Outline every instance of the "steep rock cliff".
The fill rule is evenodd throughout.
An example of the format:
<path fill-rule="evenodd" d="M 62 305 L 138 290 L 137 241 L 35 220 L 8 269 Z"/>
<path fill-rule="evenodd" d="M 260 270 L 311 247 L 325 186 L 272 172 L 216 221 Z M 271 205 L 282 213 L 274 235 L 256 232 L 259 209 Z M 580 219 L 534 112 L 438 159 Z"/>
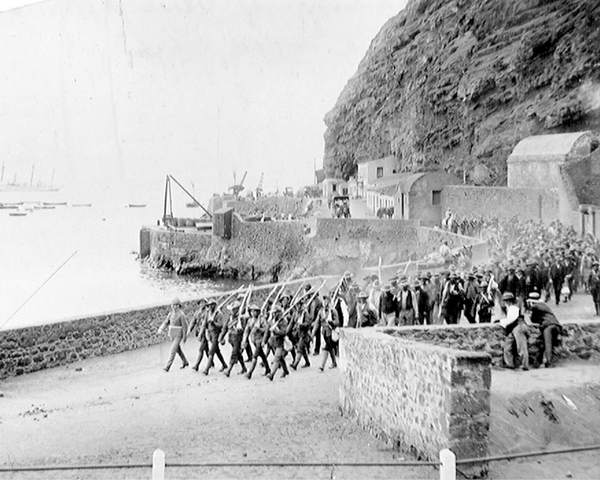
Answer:
<path fill-rule="evenodd" d="M 600 1 L 591 0 L 410 0 L 406 8 L 386 23 L 371 44 L 355 75 L 348 81 L 335 106 L 325 117 L 326 124 L 324 162 L 328 175 L 348 177 L 354 172 L 358 163 L 392 154 L 397 155 L 402 171 L 443 169 L 468 178 L 476 165 L 486 165 L 491 173 L 489 184 L 503 185 L 506 181 L 506 159 L 518 141 L 532 134 L 555 133 L 600 128 Z"/>

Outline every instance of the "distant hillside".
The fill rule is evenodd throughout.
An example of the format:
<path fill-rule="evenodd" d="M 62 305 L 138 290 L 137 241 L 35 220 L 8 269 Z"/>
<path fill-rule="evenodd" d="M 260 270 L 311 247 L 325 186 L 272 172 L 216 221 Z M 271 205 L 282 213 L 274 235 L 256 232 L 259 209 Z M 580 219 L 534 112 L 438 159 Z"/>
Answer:
<path fill-rule="evenodd" d="M 491 184 L 506 184 L 506 159 L 518 141 L 533 134 L 600 129 L 600 0 L 409 0 L 408 7 L 386 23 L 371 44 L 355 75 L 348 81 L 335 106 L 326 116 L 324 164 L 328 174 L 347 177 L 354 172 L 358 163 L 392 154 L 400 158 L 402 170 L 429 170 L 442 168 L 461 176 L 478 164 L 485 164 L 492 172 Z"/>

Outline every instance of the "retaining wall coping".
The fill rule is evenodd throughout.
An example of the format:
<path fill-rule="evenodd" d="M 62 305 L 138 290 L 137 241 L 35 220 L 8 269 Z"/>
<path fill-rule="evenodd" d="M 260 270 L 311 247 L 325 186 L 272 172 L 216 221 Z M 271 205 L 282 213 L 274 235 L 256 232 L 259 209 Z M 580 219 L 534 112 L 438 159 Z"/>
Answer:
<path fill-rule="evenodd" d="M 481 363 L 491 363 L 491 357 L 488 353 L 477 352 L 455 349 L 447 347 L 435 345 L 429 343 L 406 339 L 401 337 L 395 336 L 389 332 L 400 331 L 404 331 L 406 327 L 376 327 L 372 328 L 362 328 L 358 329 L 350 328 L 345 328 L 341 329 L 344 334 L 349 335 L 356 334 L 371 339 L 388 343 L 392 343 L 409 344 L 411 348 L 443 354 L 458 359 L 467 359 L 474 362 Z"/>

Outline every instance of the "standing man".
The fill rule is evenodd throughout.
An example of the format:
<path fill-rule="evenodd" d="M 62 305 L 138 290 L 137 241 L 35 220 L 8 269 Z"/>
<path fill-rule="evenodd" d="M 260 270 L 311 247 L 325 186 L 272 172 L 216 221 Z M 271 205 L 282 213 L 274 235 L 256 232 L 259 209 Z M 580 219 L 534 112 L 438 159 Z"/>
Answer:
<path fill-rule="evenodd" d="M 477 312 L 479 323 L 490 323 L 495 302 L 494 301 L 494 295 L 490 289 L 488 282 L 484 280 L 481 284 L 479 288 L 478 298 L 476 303 L 477 307 Z"/>
<path fill-rule="evenodd" d="M 364 292 L 360 292 L 358 296 L 357 313 L 357 328 L 375 326 L 377 323 L 378 317 L 377 313 L 368 302 L 368 295 Z"/>
<path fill-rule="evenodd" d="M 430 324 L 430 319 L 431 313 L 430 309 L 432 303 L 428 292 L 418 280 L 416 280 L 413 285 L 416 302 L 416 320 L 415 324 L 422 324 L 420 325 Z"/>
<path fill-rule="evenodd" d="M 559 256 L 557 255 L 551 264 L 549 272 L 550 276 L 550 280 L 553 286 L 554 291 L 555 295 L 555 301 L 556 305 L 560 305 L 561 295 L 561 291 L 565 278 L 566 274 Z"/>
<path fill-rule="evenodd" d="M 273 325 L 269 328 L 270 336 L 272 340 L 272 345 L 274 349 L 274 358 L 271 367 L 271 372 L 268 376 L 269 380 L 273 381 L 274 376 L 279 368 L 281 367 L 283 371 L 281 377 L 283 378 L 290 374 L 284 357 L 287 352 L 284 350 L 284 339 L 287 333 L 288 327 L 288 323 L 286 317 L 283 316 L 283 312 L 281 308 L 276 306 L 272 312 L 273 314 Z"/>
<path fill-rule="evenodd" d="M 185 343 L 187 339 L 188 324 L 186 315 L 182 311 L 180 299 L 176 297 L 171 301 L 171 311 L 164 322 L 158 329 L 158 333 L 163 333 L 168 326 L 168 333 L 171 343 L 169 357 L 165 366 L 164 371 L 168 372 L 174 360 L 176 354 L 179 355 L 183 363 L 182 368 L 186 368 L 189 364 L 181 347 L 181 342 Z"/>
<path fill-rule="evenodd" d="M 239 362 L 241 369 L 241 374 L 247 373 L 242 353 L 242 340 L 247 318 L 243 314 L 241 310 L 242 303 L 237 300 L 231 304 L 229 308 L 230 312 L 230 317 L 221 331 L 219 338 L 221 345 L 225 345 L 225 337 L 228 333 L 228 339 L 232 349 L 228 368 L 225 372 L 225 376 L 229 377 L 234 366 Z"/>
<path fill-rule="evenodd" d="M 397 295 L 398 326 L 410 326 L 414 325 L 416 313 L 415 313 L 417 306 L 417 302 L 415 294 L 413 290 L 409 288 L 409 283 L 407 280 L 403 280 L 400 286 L 400 290 Z"/>
<path fill-rule="evenodd" d="M 529 370 L 529 358 L 527 342 L 527 328 L 520 310 L 517 304 L 515 296 L 509 292 L 503 293 L 502 300 L 506 306 L 506 317 L 499 322 L 504 328 L 505 336 L 503 343 L 504 368 L 515 369 L 514 357 L 513 350 L 516 348 L 520 362 L 520 369 L 525 370 Z"/>
<path fill-rule="evenodd" d="M 447 324 L 458 324 L 462 310 L 464 293 L 459 278 L 455 273 L 451 273 L 442 293 L 441 308 L 441 313 Z"/>
<path fill-rule="evenodd" d="M 317 321 L 313 330 L 313 337 L 317 332 L 317 324 L 323 336 L 324 347 L 323 348 L 321 365 L 319 368 L 322 373 L 328 358 L 330 356 L 332 364 L 330 368 L 337 368 L 336 353 L 337 340 L 334 339 L 334 332 L 340 325 L 337 312 L 331 305 L 329 295 L 325 294 L 323 296 L 323 308 L 320 310 Z"/>
<path fill-rule="evenodd" d="M 198 339 L 199 343 L 199 350 L 196 362 L 192 368 L 193 370 L 198 371 L 200 363 L 205 355 L 208 359 L 209 347 L 206 331 L 207 310 L 206 299 L 201 299 L 197 310 L 190 324 L 188 332 L 188 336 L 194 333 Z"/>
<path fill-rule="evenodd" d="M 316 320 L 319 312 L 322 307 L 322 302 L 319 297 L 319 293 L 317 291 L 307 307 L 308 315 L 311 325 L 311 332 Z M 314 352 L 312 353 L 316 356 L 319 354 L 321 345 L 320 344 L 320 335 L 315 338 Z M 312 287 L 309 283 L 305 288 L 305 295 L 313 295 L 312 291 Z M 310 350 L 310 343 L 309 348 Z"/>
<path fill-rule="evenodd" d="M 381 324 L 385 326 L 396 326 L 397 310 L 397 303 L 394 296 L 391 292 L 391 285 L 385 284 L 382 288 L 382 292 L 380 297 L 379 308 L 379 316 Z"/>
<path fill-rule="evenodd" d="M 244 333 L 242 344 L 242 348 L 246 347 L 249 340 L 253 343 L 254 347 L 252 362 L 246 376 L 250 380 L 256 367 L 258 359 L 260 358 L 265 369 L 264 375 L 270 375 L 270 369 L 268 361 L 263 349 L 263 343 L 266 339 L 268 332 L 268 324 L 266 318 L 260 315 L 260 308 L 255 304 L 251 304 L 248 309 L 250 315 Z"/>
<path fill-rule="evenodd" d="M 310 348 L 311 334 L 313 325 L 308 308 L 310 306 L 305 302 L 309 299 L 305 297 L 306 298 L 300 301 L 296 319 L 293 326 L 295 342 L 296 356 L 291 366 L 295 371 L 302 358 L 305 362 L 303 368 L 310 367 L 310 361 L 308 355 Z"/>
<path fill-rule="evenodd" d="M 478 285 L 476 281 L 476 275 L 470 272 L 467 276 L 467 282 L 465 287 L 464 310 L 464 315 L 469 323 L 475 323 L 477 302 L 478 296 Z"/>
<path fill-rule="evenodd" d="M 214 357 L 217 356 L 222 366 L 221 371 L 226 370 L 227 366 L 219 347 L 219 337 L 225 325 L 225 318 L 221 311 L 217 308 L 217 301 L 213 298 L 208 301 L 207 306 L 208 309 L 207 316 L 206 330 L 210 346 L 207 365 L 204 371 L 203 370 L 204 375 L 208 375 L 210 370 L 214 365 Z"/>
<path fill-rule="evenodd" d="M 590 273 L 588 282 L 590 293 L 591 293 L 595 308 L 596 316 L 600 316 L 600 268 L 599 270 L 600 262 L 596 260 L 592 262 L 592 268 Z"/>

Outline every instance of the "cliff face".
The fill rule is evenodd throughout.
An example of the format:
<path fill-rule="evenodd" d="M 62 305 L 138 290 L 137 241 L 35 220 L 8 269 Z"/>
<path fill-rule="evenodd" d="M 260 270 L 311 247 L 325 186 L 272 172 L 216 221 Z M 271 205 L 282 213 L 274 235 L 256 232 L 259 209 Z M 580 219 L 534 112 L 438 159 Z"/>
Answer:
<path fill-rule="evenodd" d="M 359 163 L 392 154 L 398 156 L 402 171 L 424 171 L 442 168 L 461 177 L 465 171 L 468 180 L 475 165 L 485 165 L 491 173 L 489 184 L 506 184 L 506 158 L 521 138 L 536 134 L 600 129 L 600 1 L 591 0 L 410 0 L 407 8 L 386 23 L 371 44 L 355 75 L 348 81 L 335 106 L 325 117 L 326 124 L 324 162 L 328 175 L 349 177 Z"/>

